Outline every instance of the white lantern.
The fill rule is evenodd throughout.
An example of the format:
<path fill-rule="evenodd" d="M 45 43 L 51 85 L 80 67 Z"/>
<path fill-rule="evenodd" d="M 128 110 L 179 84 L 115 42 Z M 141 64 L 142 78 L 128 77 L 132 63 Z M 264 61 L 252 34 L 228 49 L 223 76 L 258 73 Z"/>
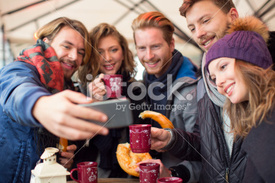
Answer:
<path fill-rule="evenodd" d="M 59 150 L 57 148 L 49 147 L 47 148 L 46 148 L 44 152 L 41 156 L 41 159 L 43 159 L 43 163 L 36 165 L 35 169 L 30 172 L 32 172 L 31 183 L 67 183 L 66 176 L 70 174 L 64 167 L 56 162 L 56 157 L 55 152 L 56 154 Z"/>

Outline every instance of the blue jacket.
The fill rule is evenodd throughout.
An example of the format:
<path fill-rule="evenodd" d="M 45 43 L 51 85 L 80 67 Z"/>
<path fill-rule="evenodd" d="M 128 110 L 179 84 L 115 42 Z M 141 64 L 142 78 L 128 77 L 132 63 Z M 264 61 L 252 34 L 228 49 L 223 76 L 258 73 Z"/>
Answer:
<path fill-rule="evenodd" d="M 145 74 L 144 80 L 147 87 L 148 88 L 150 84 L 160 83 L 159 87 L 155 87 L 152 92 L 157 96 L 162 95 L 166 96 L 161 100 L 154 100 L 147 97 L 147 102 L 152 105 L 152 110 L 166 115 L 173 124 L 175 128 L 179 128 L 185 131 L 189 132 L 193 132 L 196 120 L 197 114 L 196 88 L 197 83 L 196 74 L 197 69 L 195 65 L 186 57 L 182 55 L 179 51 L 175 50 L 174 49 L 172 62 L 170 66 L 166 72 L 161 77 L 157 78 L 153 75 Z M 163 152 L 161 159 L 163 164 L 167 167 L 175 166 L 180 164 L 185 166 L 188 171 L 183 178 L 186 180 L 189 178 L 189 182 L 197 182 L 199 177 L 201 167 L 200 162 L 190 162 L 184 161 L 174 156 L 168 152 Z M 155 104 L 161 106 L 165 106 L 165 108 L 154 108 Z M 160 125 L 153 121 L 152 125 L 156 127 L 160 127 Z M 178 94 L 181 96 L 174 96 Z M 177 98 L 179 97 L 185 97 L 183 98 Z M 171 81 L 169 84 L 169 79 Z M 189 177 L 186 175 L 189 174 Z"/>
<path fill-rule="evenodd" d="M 32 108 L 39 97 L 47 95 L 51 95 L 40 81 L 39 74 L 34 66 L 20 61 L 16 61 L 4 67 L 0 71 L 0 138 L 0 183 L 26 183 L 30 181 L 31 170 L 35 167 L 36 163 L 39 159 L 40 154 L 37 150 L 34 139 L 34 130 L 42 126 L 32 115 Z"/>
<path fill-rule="evenodd" d="M 145 73 L 144 80 L 144 82 L 147 89 L 150 85 L 154 86 L 152 91 L 148 90 L 148 92 L 146 100 L 148 104 L 152 106 L 151 110 L 161 113 L 164 115 L 166 114 L 166 110 L 162 107 L 157 107 L 160 106 L 164 106 L 167 104 L 167 100 L 168 94 L 167 92 L 170 85 L 174 83 L 178 78 L 187 77 L 194 79 L 196 79 L 196 73 L 197 69 L 189 59 L 181 54 L 180 52 L 175 49 L 173 52 L 173 57 L 172 62 L 170 66 L 164 74 L 158 78 L 156 78 L 156 76 L 152 74 Z M 169 83 L 168 75 L 172 77 L 171 83 Z M 160 96 L 160 97 L 154 97 L 157 99 L 150 98 L 149 95 L 154 96 Z M 157 123 L 152 126 L 160 127 Z M 163 97 L 161 98 L 162 95 Z"/>

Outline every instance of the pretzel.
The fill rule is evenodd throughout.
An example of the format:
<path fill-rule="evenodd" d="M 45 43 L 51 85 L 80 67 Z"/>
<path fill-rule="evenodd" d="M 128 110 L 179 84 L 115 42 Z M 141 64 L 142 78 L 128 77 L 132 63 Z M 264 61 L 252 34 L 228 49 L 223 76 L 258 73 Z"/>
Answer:
<path fill-rule="evenodd" d="M 134 153 L 131 151 L 130 144 L 128 143 L 124 143 L 122 144 L 118 144 L 116 154 L 118 162 L 120 166 L 124 171 L 130 175 L 134 176 L 139 177 L 139 172 L 134 171 L 137 167 L 137 163 L 148 159 L 152 159 L 152 158 L 149 153 Z"/>
<path fill-rule="evenodd" d="M 118 145 L 116 154 L 118 162 L 120 166 L 124 171 L 130 175 L 134 176 L 139 177 L 139 172 L 134 171 L 136 170 L 137 166 L 136 164 L 140 162 L 148 159 L 152 159 L 152 158 L 149 153 L 134 153 L 131 151 L 130 144 L 128 143 L 123 143 L 125 144 L 120 144 Z M 152 111 L 145 111 L 141 113 L 140 113 L 139 117 L 143 119 L 148 118 L 150 118 L 154 120 L 160 124 L 162 128 L 168 128 L 173 129 L 174 127 L 171 121 L 165 116 L 160 113 Z"/>
<path fill-rule="evenodd" d="M 68 141 L 68 140 L 64 138 L 60 138 L 59 144 L 59 148 L 62 152 L 66 152 L 67 151 Z"/>
<path fill-rule="evenodd" d="M 159 123 L 162 128 L 168 128 L 173 129 L 174 127 L 174 126 L 170 120 L 165 116 L 160 113 L 152 111 L 145 111 L 141 113 L 140 113 L 139 117 L 143 119 L 148 118 L 150 118 Z"/>

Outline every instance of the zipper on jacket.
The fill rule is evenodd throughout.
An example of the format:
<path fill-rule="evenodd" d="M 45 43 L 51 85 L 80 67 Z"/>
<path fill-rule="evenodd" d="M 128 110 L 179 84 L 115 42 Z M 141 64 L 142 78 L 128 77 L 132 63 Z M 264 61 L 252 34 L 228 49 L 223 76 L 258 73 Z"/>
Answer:
<path fill-rule="evenodd" d="M 226 182 L 229 183 L 229 168 L 226 168 L 226 172 L 225 179 L 226 177 Z"/>

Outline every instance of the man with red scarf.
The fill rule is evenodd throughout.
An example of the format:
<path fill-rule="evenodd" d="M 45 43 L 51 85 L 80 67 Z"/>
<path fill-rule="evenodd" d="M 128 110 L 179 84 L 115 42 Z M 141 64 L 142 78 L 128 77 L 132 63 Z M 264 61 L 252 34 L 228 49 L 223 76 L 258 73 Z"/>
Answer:
<path fill-rule="evenodd" d="M 107 116 L 94 110 L 79 106 L 78 104 L 91 102 L 83 94 L 69 90 L 74 88 L 71 79 L 72 76 L 81 64 L 87 63 L 91 52 L 91 47 L 88 33 L 84 25 L 78 21 L 62 17 L 52 21 L 41 28 L 37 32 L 38 39 L 36 44 L 22 51 L 16 61 L 4 67 L 0 71 L 0 163 L 0 182 L 29 182 L 31 173 L 45 147 L 50 146 L 55 146 L 59 141 L 59 137 L 65 138 L 71 140 L 87 139 L 92 137 L 97 134 L 106 135 L 108 130 L 97 125 L 87 122 L 83 119 L 101 121 L 103 122 L 107 120 Z M 61 152 L 59 160 L 66 168 L 70 168 L 76 145 L 71 145 L 67 147 L 67 152 Z"/>

